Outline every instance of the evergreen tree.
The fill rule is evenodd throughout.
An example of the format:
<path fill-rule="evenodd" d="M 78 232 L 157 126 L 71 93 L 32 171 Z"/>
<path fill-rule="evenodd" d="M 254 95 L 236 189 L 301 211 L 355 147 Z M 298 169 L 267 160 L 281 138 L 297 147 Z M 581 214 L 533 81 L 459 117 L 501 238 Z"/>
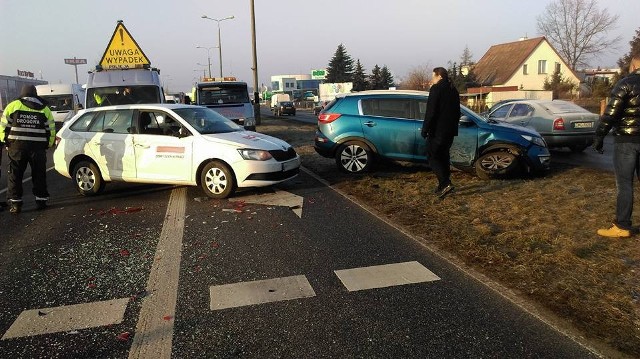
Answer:
<path fill-rule="evenodd" d="M 352 91 L 362 91 L 368 89 L 367 77 L 364 69 L 361 64 L 359 59 L 357 59 L 352 79 L 353 85 Z"/>
<path fill-rule="evenodd" d="M 467 45 L 463 51 L 463 52 L 460 59 L 460 67 L 470 66 L 473 65 L 472 56 L 473 58 L 473 56 Z"/>
<path fill-rule="evenodd" d="M 376 64 L 372 70 L 372 72 L 369 76 L 368 82 L 369 84 L 369 89 L 375 90 L 378 89 L 382 89 L 384 85 L 383 84 L 382 82 L 381 71 L 380 67 Z"/>
<path fill-rule="evenodd" d="M 463 75 L 461 71 L 461 67 L 457 66 L 456 62 L 451 63 L 449 60 L 449 67 L 447 70 L 449 77 L 449 79 L 454 86 L 458 91 L 460 93 L 465 93 L 467 88 L 467 81 L 466 76 Z"/>
<path fill-rule="evenodd" d="M 348 54 L 344 45 L 340 44 L 337 49 L 327 68 L 326 83 L 335 83 L 352 82 L 353 72 L 353 62 L 352 58 Z"/>
<path fill-rule="evenodd" d="M 621 70 L 620 77 L 626 76 L 629 72 L 630 61 L 633 56 L 640 55 L 640 27 L 636 32 L 635 36 L 633 38 L 629 43 L 631 46 L 630 51 L 617 61 L 617 63 Z"/>
<path fill-rule="evenodd" d="M 553 99 L 564 98 L 571 98 L 571 92 L 575 86 L 569 79 L 563 78 L 559 70 L 557 68 L 552 75 L 550 81 L 548 78 L 544 80 L 543 89 L 548 91 L 551 90 L 553 94 Z"/>
<path fill-rule="evenodd" d="M 393 76 L 391 74 L 387 66 L 385 64 L 380 71 L 381 83 L 381 89 L 388 89 L 391 87 L 395 87 Z"/>

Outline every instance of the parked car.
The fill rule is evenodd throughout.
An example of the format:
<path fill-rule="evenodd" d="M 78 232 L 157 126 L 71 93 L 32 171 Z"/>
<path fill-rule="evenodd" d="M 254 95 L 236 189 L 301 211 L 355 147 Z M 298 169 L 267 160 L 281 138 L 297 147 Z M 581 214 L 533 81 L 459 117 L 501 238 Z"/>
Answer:
<path fill-rule="evenodd" d="M 406 161 L 420 162 L 427 161 L 426 148 L 427 143 L 420 135 L 427 104 L 428 92 L 412 91 L 380 90 L 382 91 L 368 91 L 346 94 L 339 94 L 319 115 L 314 147 L 317 153 L 325 157 L 334 158 L 339 169 L 349 173 L 361 173 L 370 169 L 376 159 L 383 158 Z M 545 142 L 537 132 L 521 127 L 486 119 L 461 105 L 461 117 L 459 123 L 459 134 L 455 138 L 451 151 L 451 164 L 459 169 L 474 169 L 480 178 L 487 178 L 512 173 L 520 168 L 533 172 L 543 171 L 549 168 L 550 155 Z"/>
<path fill-rule="evenodd" d="M 599 116 L 571 102 L 560 100 L 517 100 L 501 105 L 488 114 L 488 118 L 534 129 L 543 136 L 549 147 L 568 147 L 574 152 L 581 152 L 592 144 Z"/>
<path fill-rule="evenodd" d="M 323 110 L 328 103 L 328 101 L 319 101 L 314 104 L 314 108 L 313 111 L 316 116 Z"/>
<path fill-rule="evenodd" d="M 515 101 L 519 100 L 521 99 L 506 99 L 504 100 L 500 100 L 496 102 L 487 110 L 480 113 L 478 113 L 482 116 L 487 117 L 489 114 L 490 113 L 498 107 L 504 104 Z"/>
<path fill-rule="evenodd" d="M 281 101 L 283 102 L 279 102 L 277 106 L 273 108 L 273 111 L 275 116 L 286 115 L 295 115 L 296 113 L 296 109 L 293 102 L 289 101 Z"/>
<path fill-rule="evenodd" d="M 232 195 L 237 188 L 268 186 L 293 178 L 299 173 L 300 158 L 292 147 L 284 141 L 264 134 L 248 131 L 212 110 L 205 107 L 179 104 L 140 104 L 93 108 L 77 115 L 65 124 L 56 136 L 57 145 L 54 154 L 54 166 L 59 173 L 73 180 L 75 186 L 82 195 L 95 195 L 103 190 L 106 182 L 117 181 L 200 186 L 207 196 L 214 198 L 225 198 Z"/>

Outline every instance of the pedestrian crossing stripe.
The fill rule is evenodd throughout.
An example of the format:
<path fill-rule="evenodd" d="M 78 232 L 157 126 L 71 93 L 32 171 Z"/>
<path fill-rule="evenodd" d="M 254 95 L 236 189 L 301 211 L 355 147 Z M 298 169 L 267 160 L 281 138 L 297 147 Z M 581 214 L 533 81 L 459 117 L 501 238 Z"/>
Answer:
<path fill-rule="evenodd" d="M 250 305 L 312 297 L 316 295 L 310 284 L 304 275 L 293 276 L 271 279 L 212 286 L 210 288 L 210 310 L 218 310 Z"/>
<path fill-rule="evenodd" d="M 27 310 L 22 312 L 3 336 L 2 340 L 13 338 L 46 334 L 118 324 L 122 322 L 126 308 L 130 298 L 119 299 L 55 307 Z"/>
<path fill-rule="evenodd" d="M 355 291 L 378 288 L 426 282 L 439 280 L 440 278 L 416 261 L 382 265 L 334 271 L 348 291 Z"/>

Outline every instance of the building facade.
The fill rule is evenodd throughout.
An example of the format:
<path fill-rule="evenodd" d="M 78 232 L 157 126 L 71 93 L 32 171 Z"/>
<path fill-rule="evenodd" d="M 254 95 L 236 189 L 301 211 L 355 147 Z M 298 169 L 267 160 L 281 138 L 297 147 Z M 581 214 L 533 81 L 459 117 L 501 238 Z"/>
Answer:
<path fill-rule="evenodd" d="M 21 90 L 24 85 L 39 85 L 46 84 L 49 82 L 41 80 L 38 80 L 34 78 L 28 78 L 13 76 L 8 76 L 0 75 L 0 109 L 4 109 L 8 103 L 18 98 Z"/>

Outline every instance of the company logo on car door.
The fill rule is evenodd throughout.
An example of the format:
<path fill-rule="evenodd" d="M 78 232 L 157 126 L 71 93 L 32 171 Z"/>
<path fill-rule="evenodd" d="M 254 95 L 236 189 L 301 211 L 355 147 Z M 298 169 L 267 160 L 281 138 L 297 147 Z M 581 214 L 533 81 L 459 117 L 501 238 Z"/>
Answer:
<path fill-rule="evenodd" d="M 185 148 L 183 147 L 165 146 L 158 146 L 156 150 L 156 158 L 183 158 L 184 156 Z"/>

